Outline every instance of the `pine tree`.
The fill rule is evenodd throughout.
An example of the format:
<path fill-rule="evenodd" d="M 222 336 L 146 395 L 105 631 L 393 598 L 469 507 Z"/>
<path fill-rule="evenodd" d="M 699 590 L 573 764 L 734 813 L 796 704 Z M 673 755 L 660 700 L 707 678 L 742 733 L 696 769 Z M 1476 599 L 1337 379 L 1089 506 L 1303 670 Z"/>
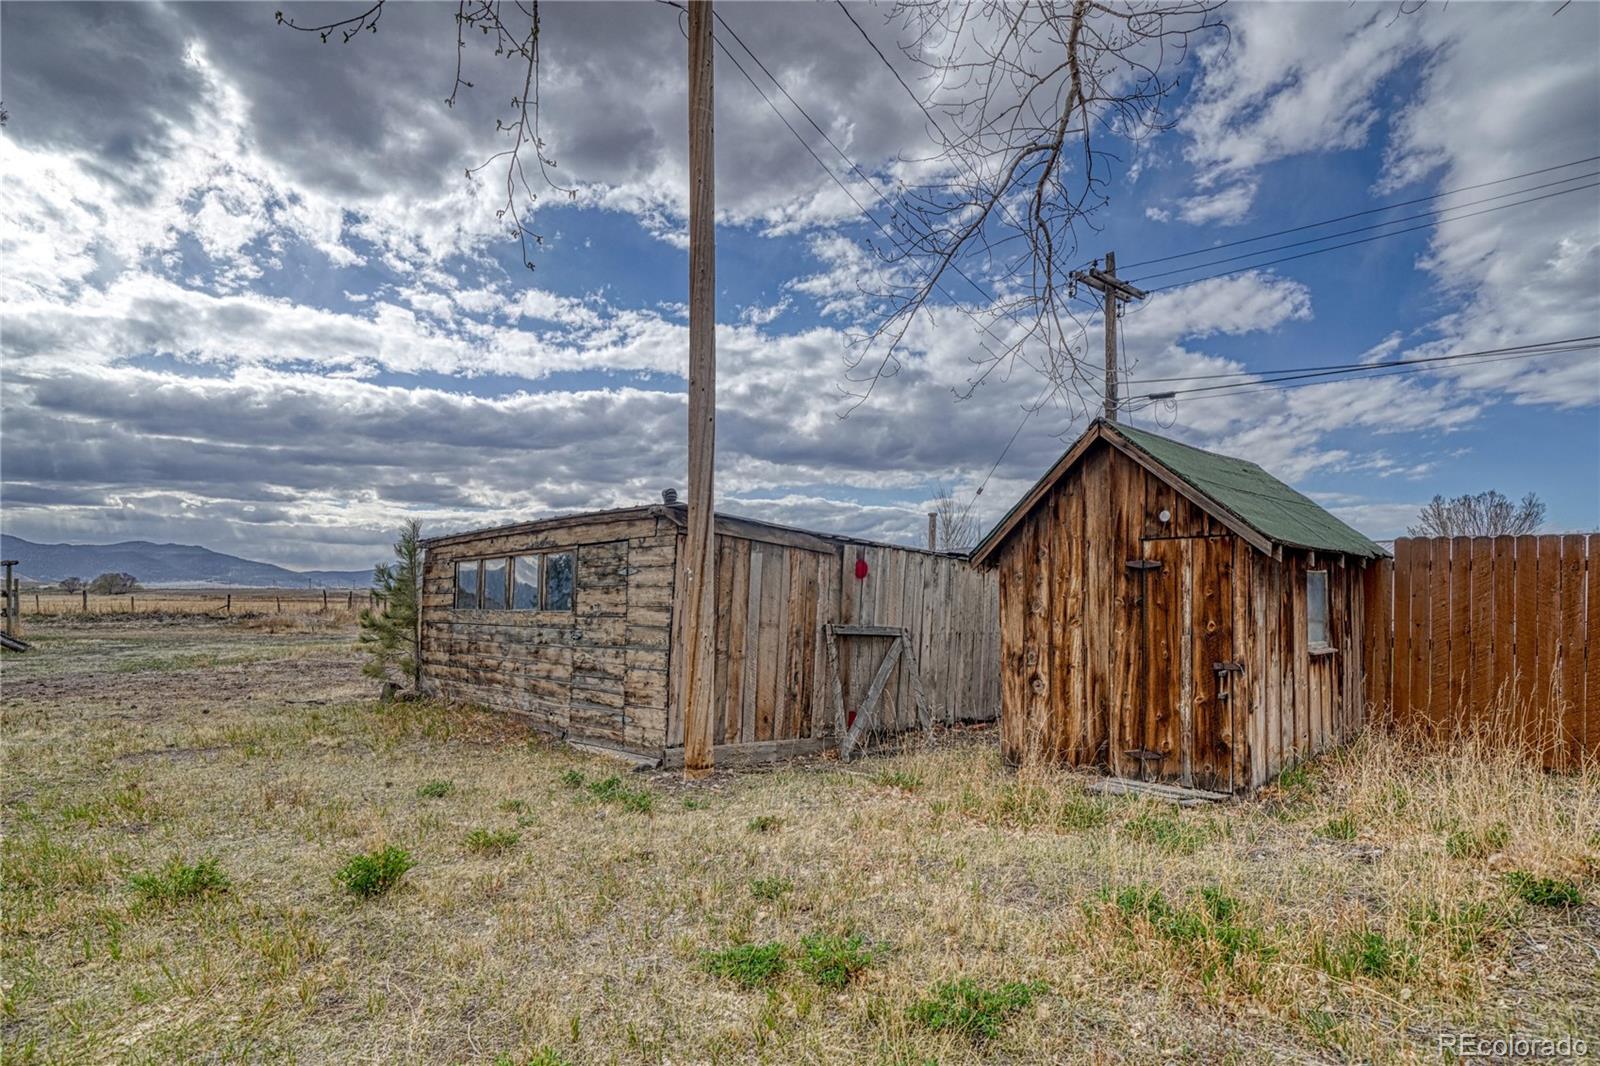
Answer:
<path fill-rule="evenodd" d="M 379 609 L 365 608 L 360 615 L 360 643 L 366 647 L 370 657 L 362 673 L 377 679 L 409 684 L 413 690 L 420 688 L 420 649 L 418 645 L 418 624 L 422 569 L 422 551 L 420 545 L 420 522 L 412 519 L 401 528 L 399 540 L 394 544 L 395 562 L 375 565 L 374 588 L 380 603 Z"/>

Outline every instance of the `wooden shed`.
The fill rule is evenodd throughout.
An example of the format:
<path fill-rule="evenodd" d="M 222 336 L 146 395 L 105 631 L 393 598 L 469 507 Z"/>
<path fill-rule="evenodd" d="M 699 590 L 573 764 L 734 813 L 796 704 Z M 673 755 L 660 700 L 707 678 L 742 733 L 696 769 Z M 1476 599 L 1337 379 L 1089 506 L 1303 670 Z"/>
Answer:
<path fill-rule="evenodd" d="M 964 555 L 882 544 L 719 514 L 715 522 L 717 619 L 714 689 L 716 758 L 723 763 L 770 759 L 838 746 L 845 751 L 870 739 L 941 721 L 992 720 L 1000 713 L 995 575 L 974 570 Z M 667 504 L 573 515 L 426 540 L 422 620 L 422 670 L 425 690 L 448 699 L 514 712 L 555 736 L 673 763 L 682 760 L 683 727 L 677 559 L 686 534 L 686 508 Z"/>
<path fill-rule="evenodd" d="M 1363 723 L 1363 580 L 1384 549 L 1253 463 L 1201 450 L 1145 431 L 1098 419 L 976 548 L 973 564 L 998 571 L 1002 670 L 1002 747 L 1010 761 L 1042 759 L 1102 768 L 1114 775 L 1221 791 L 1253 790 L 1290 765 L 1350 737 Z"/>

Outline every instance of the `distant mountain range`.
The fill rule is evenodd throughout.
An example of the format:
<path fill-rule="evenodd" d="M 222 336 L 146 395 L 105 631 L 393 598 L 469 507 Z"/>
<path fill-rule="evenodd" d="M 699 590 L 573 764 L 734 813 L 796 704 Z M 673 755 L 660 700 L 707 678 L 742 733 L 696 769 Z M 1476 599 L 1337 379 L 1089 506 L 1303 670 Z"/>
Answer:
<path fill-rule="evenodd" d="M 70 577 L 89 579 L 106 572 L 124 572 L 133 575 L 142 585 L 149 586 L 306 587 L 365 588 L 371 585 L 372 570 L 342 571 L 320 570 L 297 571 L 214 551 L 199 546 L 133 541 L 102 545 L 82 544 L 42 544 L 0 533 L 0 557 L 18 560 L 17 577 L 34 582 L 51 583 Z"/>

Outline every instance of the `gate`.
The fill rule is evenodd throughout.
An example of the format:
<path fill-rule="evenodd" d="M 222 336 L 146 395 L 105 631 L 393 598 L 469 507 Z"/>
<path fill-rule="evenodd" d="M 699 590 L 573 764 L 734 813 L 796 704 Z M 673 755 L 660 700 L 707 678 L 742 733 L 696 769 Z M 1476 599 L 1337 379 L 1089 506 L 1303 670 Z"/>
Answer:
<path fill-rule="evenodd" d="M 839 738 L 840 759 L 847 762 L 863 736 L 882 731 L 884 694 L 898 667 L 902 667 L 912 689 L 917 718 L 925 734 L 931 733 L 932 717 L 922 686 L 916 658 L 911 649 L 909 631 L 899 627 L 856 625 L 828 625 L 824 627 L 829 698 L 833 706 L 835 735 Z M 858 703 L 845 697 L 848 687 L 853 695 L 866 671 L 860 667 L 870 668 L 870 679 Z M 876 650 L 881 647 L 881 659 Z"/>

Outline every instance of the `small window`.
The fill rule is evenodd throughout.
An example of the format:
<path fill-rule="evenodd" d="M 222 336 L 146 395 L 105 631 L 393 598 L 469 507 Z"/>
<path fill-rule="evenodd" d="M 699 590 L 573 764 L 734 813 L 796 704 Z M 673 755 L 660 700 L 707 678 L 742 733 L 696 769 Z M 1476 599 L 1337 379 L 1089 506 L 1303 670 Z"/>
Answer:
<path fill-rule="evenodd" d="M 1327 572 L 1312 570 L 1306 572 L 1307 614 L 1307 637 L 1309 648 L 1315 650 L 1329 648 L 1328 613 L 1328 595 Z"/>
<path fill-rule="evenodd" d="M 517 610 L 538 610 L 540 605 L 540 555 L 517 557 L 514 561 L 512 580 L 512 609 Z"/>
<path fill-rule="evenodd" d="M 505 610 L 507 605 L 508 559 L 501 558 L 483 560 L 483 593 L 482 608 L 492 610 Z"/>
<path fill-rule="evenodd" d="M 477 559 L 470 561 L 457 561 L 455 573 L 455 607 L 459 609 L 476 609 L 479 605 L 479 589 L 480 563 Z"/>
<path fill-rule="evenodd" d="M 547 611 L 569 611 L 573 610 L 574 556 L 571 552 L 549 553 L 544 556 L 543 609 Z"/>

